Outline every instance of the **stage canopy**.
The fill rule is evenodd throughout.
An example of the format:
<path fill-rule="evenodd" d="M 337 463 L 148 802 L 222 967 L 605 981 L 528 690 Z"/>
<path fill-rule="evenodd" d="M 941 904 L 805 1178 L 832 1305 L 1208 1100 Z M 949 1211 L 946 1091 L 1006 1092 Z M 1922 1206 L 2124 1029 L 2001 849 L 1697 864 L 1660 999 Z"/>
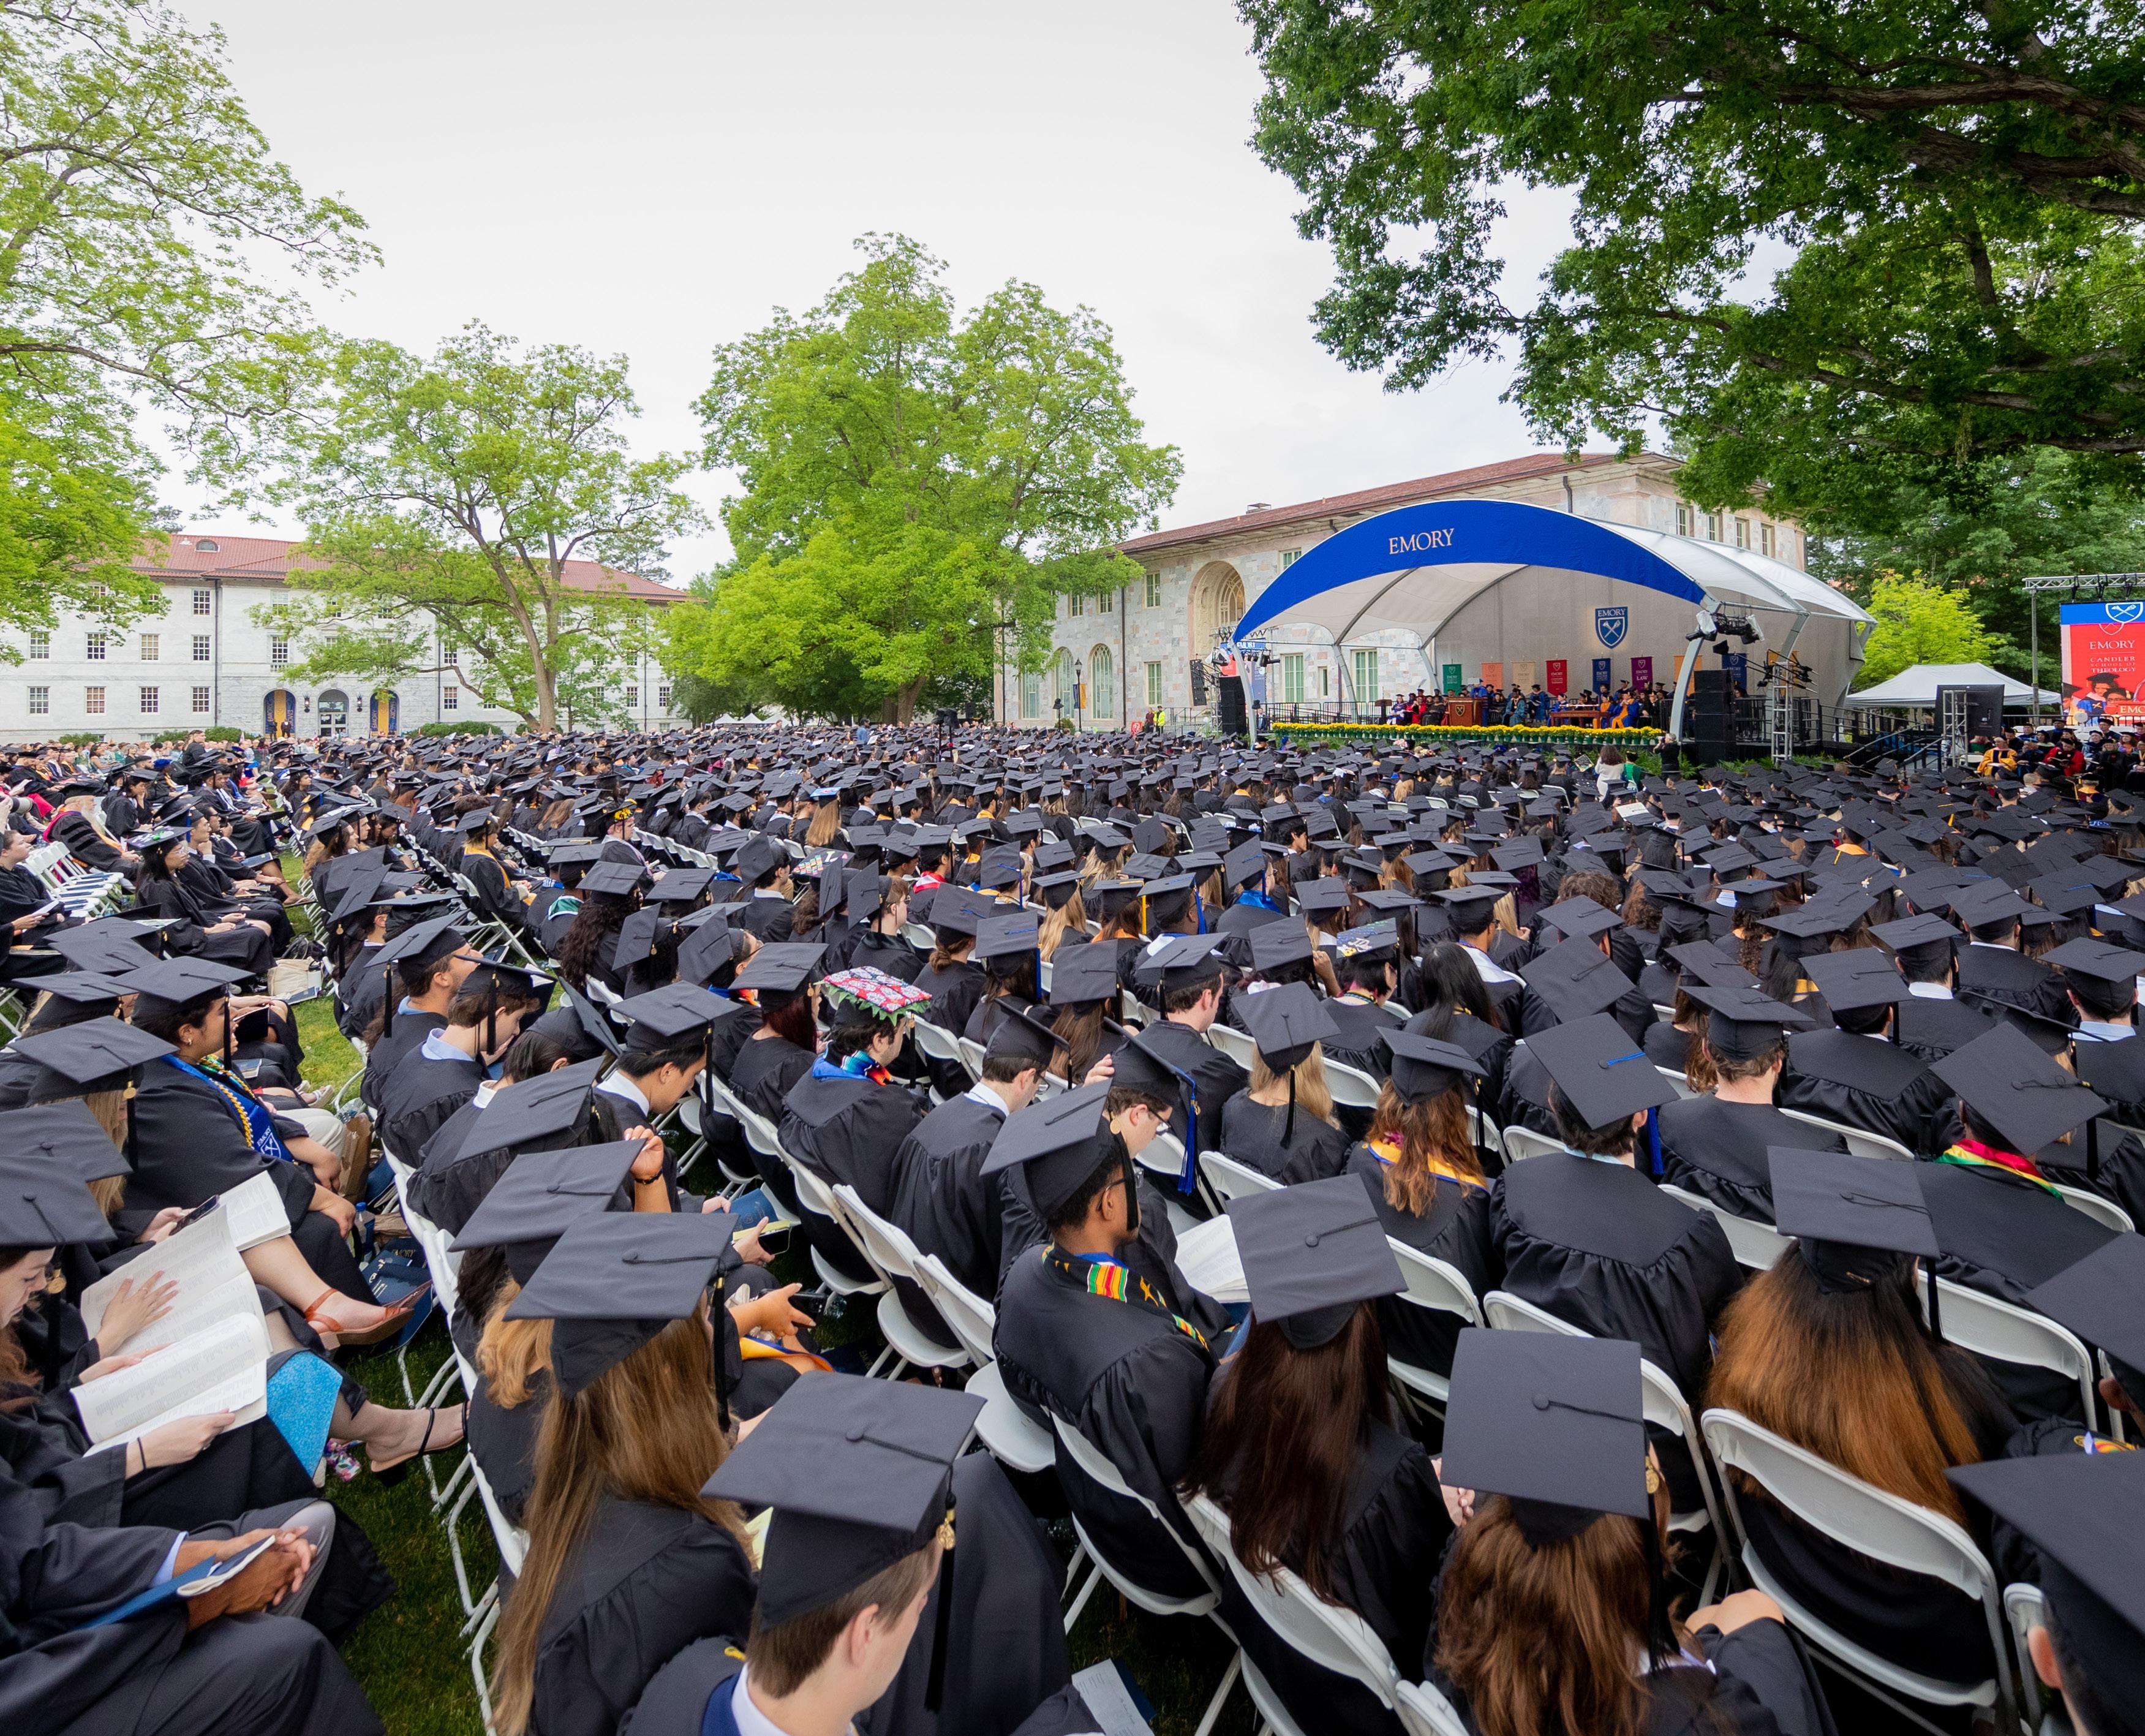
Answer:
<path fill-rule="evenodd" d="M 2025 707 L 2032 704 L 2033 691 L 2032 686 L 1981 664 L 1915 665 L 1870 688 L 1852 693 L 1849 704 L 1876 707 L 1935 708 L 1938 686 L 2002 686 L 2006 706 Z M 2059 703 L 2059 694 L 2047 689 L 2040 690 L 2041 704 L 2053 707 Z"/>
<path fill-rule="evenodd" d="M 1849 597 L 1780 562 L 1745 550 L 1517 503 L 1468 500 L 1412 505 L 1362 520 L 1310 550 L 1262 589 L 1237 623 L 1237 639 L 1287 628 L 1323 634 L 1336 645 L 1381 632 L 1405 632 L 1423 647 L 1448 634 L 1444 652 L 1466 649 L 1481 659 L 1566 656 L 1617 648 L 1654 653 L 1663 675 L 1685 646 L 1700 604 L 1758 618 L 1765 638 L 1754 649 L 1816 651 L 1825 667 L 1818 688 L 1825 704 L 1840 703 L 1873 619 Z M 1592 609 L 1602 603 L 1638 606 L 1626 622 L 1613 607 L 1598 629 Z M 1822 624 L 1829 629 L 1801 646 L 1805 629 Z"/>

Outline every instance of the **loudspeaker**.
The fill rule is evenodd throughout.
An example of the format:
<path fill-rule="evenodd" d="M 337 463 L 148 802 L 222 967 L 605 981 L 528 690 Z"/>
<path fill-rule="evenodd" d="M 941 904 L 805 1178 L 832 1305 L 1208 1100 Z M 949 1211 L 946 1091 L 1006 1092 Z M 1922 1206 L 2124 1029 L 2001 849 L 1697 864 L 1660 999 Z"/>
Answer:
<path fill-rule="evenodd" d="M 1724 699 L 1732 692 L 1727 669 L 1700 668 L 1693 671 L 1690 692 L 1692 700 L 1697 700 L 1706 695 L 1717 695 Z"/>
<path fill-rule="evenodd" d="M 1202 706 L 1207 703 L 1207 669 L 1203 659 L 1191 660 L 1190 671 L 1192 704 L 1195 706 Z"/>
<path fill-rule="evenodd" d="M 1219 729 L 1226 735 L 1242 737 L 1247 734 L 1247 722 L 1243 683 L 1240 677 L 1225 675 L 1217 679 Z"/>
<path fill-rule="evenodd" d="M 1941 686 L 1937 689 L 1938 710 L 1940 724 L 1946 694 L 1955 690 L 1965 694 L 1966 714 L 1965 729 L 1968 739 L 1979 736 L 1995 737 L 2002 734 L 2003 689 L 1997 685 L 1953 687 Z"/>

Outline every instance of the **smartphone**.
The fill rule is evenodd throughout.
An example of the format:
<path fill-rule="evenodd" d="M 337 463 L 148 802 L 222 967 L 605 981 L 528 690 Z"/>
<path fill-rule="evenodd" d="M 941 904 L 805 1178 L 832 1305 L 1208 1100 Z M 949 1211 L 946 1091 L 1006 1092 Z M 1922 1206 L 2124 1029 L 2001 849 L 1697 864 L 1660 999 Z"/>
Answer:
<path fill-rule="evenodd" d="M 181 1218 L 173 1226 L 174 1233 L 200 1221 L 218 1208 L 221 1203 L 220 1196 L 212 1196 L 209 1200 Z"/>
<path fill-rule="evenodd" d="M 761 1251 L 769 1256 L 779 1256 L 787 1250 L 793 1226 L 785 1222 L 769 1221 L 759 1226 L 758 1245 Z"/>
<path fill-rule="evenodd" d="M 810 1317 L 816 1325 L 822 1321 L 829 1300 L 825 1296 L 801 1292 L 789 1299 L 789 1306 Z"/>

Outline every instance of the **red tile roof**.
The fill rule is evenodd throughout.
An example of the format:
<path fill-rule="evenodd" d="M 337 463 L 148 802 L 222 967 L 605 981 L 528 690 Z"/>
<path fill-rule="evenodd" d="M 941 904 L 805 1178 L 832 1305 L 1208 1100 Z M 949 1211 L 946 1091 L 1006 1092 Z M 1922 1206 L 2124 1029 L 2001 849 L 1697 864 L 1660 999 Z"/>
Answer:
<path fill-rule="evenodd" d="M 1286 525 L 1312 519 L 1354 516 L 1446 495 L 1620 462 L 1615 454 L 1585 454 L 1570 462 L 1560 452 L 1546 452 L 1291 505 L 1247 512 L 1237 517 L 1159 531 L 1119 544 L 1120 550 L 1135 557 L 1177 545 Z"/>
<path fill-rule="evenodd" d="M 137 572 L 167 578 L 206 576 L 230 580 L 272 580 L 282 579 L 291 566 L 291 550 L 296 545 L 290 540 L 187 530 L 172 535 L 133 564 Z M 628 595 L 667 602 L 678 599 L 680 589 L 640 575 L 624 572 L 595 562 L 577 560 L 567 563 L 565 581 L 570 589 L 588 591 L 622 589 Z M 214 545 L 204 550 L 203 541 Z"/>

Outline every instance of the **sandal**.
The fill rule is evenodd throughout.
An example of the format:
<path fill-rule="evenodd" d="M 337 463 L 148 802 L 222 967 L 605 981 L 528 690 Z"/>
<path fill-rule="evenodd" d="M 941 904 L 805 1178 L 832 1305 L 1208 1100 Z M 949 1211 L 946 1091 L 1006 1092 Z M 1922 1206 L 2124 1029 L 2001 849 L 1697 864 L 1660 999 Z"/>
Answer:
<path fill-rule="evenodd" d="M 376 1480 L 385 1487 L 394 1487 L 406 1477 L 418 1460 L 430 1452 L 449 1450 L 451 1446 L 463 1444 L 460 1441 L 446 1444 L 437 1449 L 431 1447 L 432 1433 L 440 1412 L 438 1407 L 427 1407 L 426 1427 L 419 1445 L 414 1451 L 383 1465 L 371 1462 L 368 1449 L 368 1467 Z M 465 1431 L 467 1405 L 455 1407 L 461 1414 Z"/>
<path fill-rule="evenodd" d="M 400 1331 L 407 1322 L 429 1286 L 422 1286 L 394 1307 L 388 1309 L 383 1319 L 371 1327 L 354 1330 L 343 1327 L 320 1311 L 343 1294 L 330 1286 L 303 1310 L 306 1324 L 317 1332 L 334 1335 L 339 1346 L 362 1346 L 376 1344 Z"/>

